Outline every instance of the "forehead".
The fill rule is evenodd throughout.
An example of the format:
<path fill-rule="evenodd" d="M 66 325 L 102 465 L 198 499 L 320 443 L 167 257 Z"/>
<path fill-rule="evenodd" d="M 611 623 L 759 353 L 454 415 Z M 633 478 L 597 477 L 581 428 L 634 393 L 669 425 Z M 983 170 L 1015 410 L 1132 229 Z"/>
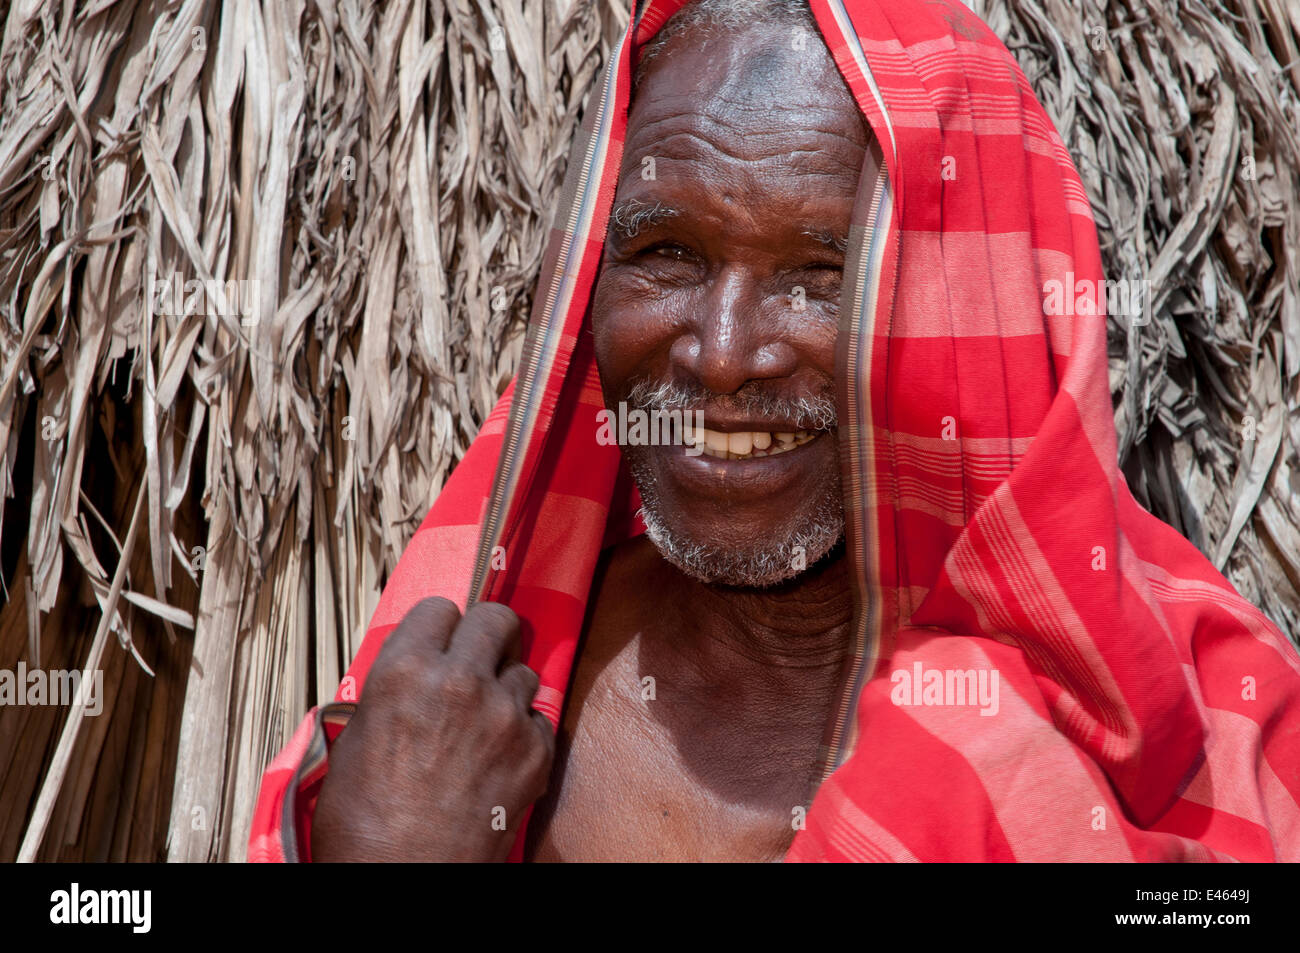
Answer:
<path fill-rule="evenodd" d="M 869 133 L 861 114 L 819 36 L 805 34 L 799 43 L 793 33 L 801 28 L 778 24 L 757 24 L 734 33 L 713 27 L 674 36 L 648 65 L 630 112 L 620 192 L 648 180 L 644 173 L 647 156 L 655 159 L 655 179 L 728 178 L 739 189 L 773 185 L 785 179 L 785 187 L 853 195 Z"/>

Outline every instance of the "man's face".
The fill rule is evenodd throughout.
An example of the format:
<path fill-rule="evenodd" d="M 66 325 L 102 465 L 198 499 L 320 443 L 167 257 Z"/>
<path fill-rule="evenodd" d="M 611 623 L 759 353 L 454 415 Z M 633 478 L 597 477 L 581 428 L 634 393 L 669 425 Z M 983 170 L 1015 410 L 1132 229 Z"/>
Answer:
<path fill-rule="evenodd" d="M 711 448 L 687 454 L 684 446 L 630 446 L 623 449 L 642 496 L 650 536 L 668 560 L 704 581 L 745 586 L 771 585 L 795 575 L 830 551 L 843 532 L 834 407 L 835 348 L 843 252 L 868 133 L 860 112 L 817 36 L 795 50 L 790 28 L 757 26 L 734 34 L 674 38 L 651 64 L 632 107 L 613 217 L 592 308 L 596 353 L 607 407 L 701 410 Z"/>

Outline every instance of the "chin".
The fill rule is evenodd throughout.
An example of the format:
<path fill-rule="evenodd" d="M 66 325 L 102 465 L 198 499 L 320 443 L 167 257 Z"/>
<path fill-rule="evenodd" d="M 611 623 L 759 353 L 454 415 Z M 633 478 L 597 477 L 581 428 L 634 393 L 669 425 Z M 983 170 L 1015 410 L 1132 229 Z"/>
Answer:
<path fill-rule="evenodd" d="M 842 507 L 836 507 L 833 512 L 820 511 L 806 520 L 795 520 L 802 528 L 785 534 L 781 541 L 772 543 L 770 535 L 762 534 L 766 544 L 730 544 L 717 539 L 701 540 L 693 537 L 685 528 L 664 520 L 653 503 L 646 503 L 641 512 L 649 538 L 663 558 L 685 574 L 705 584 L 741 588 L 766 589 L 786 583 L 806 574 L 832 552 L 843 538 L 844 526 Z"/>

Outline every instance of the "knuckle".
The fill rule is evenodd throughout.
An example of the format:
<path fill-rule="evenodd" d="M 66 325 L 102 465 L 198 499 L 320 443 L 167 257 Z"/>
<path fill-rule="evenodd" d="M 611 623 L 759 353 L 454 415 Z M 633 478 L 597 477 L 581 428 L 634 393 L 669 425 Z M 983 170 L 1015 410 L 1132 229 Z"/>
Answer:
<path fill-rule="evenodd" d="M 449 599 L 439 596 L 430 596 L 419 601 L 408 613 L 408 617 L 417 612 L 424 615 L 440 618 L 445 617 L 460 617 L 460 612 L 456 604 Z"/>
<path fill-rule="evenodd" d="M 534 670 L 520 662 L 510 666 L 502 675 L 500 681 L 506 692 L 513 698 L 523 701 L 526 705 L 532 702 L 536 695 L 540 685 L 540 678 Z"/>
<path fill-rule="evenodd" d="M 535 739 L 529 746 L 523 762 L 525 777 L 536 784 L 540 784 L 543 792 L 547 786 L 553 761 L 554 745 L 542 737 L 542 732 L 535 732 Z"/>
<path fill-rule="evenodd" d="M 411 612 L 419 611 L 426 623 L 426 627 L 449 632 L 462 618 L 459 608 L 455 603 L 444 597 L 426 597 Z"/>
<path fill-rule="evenodd" d="M 422 646 L 432 644 L 434 634 L 446 635 L 457 625 L 461 617 L 456 604 L 442 597 L 428 597 L 417 603 L 406 612 L 398 626 L 389 637 L 388 643 L 411 646 Z"/>
<path fill-rule="evenodd" d="M 483 715 L 486 726 L 496 735 L 505 736 L 518 724 L 519 718 L 517 707 L 511 698 L 499 692 L 493 692 L 485 700 L 483 706 Z"/>
<path fill-rule="evenodd" d="M 427 662 L 408 646 L 404 646 L 399 643 L 392 643 L 384 646 L 375 662 L 367 682 L 367 687 L 376 689 L 379 694 L 401 693 L 408 690 L 427 675 Z"/>
<path fill-rule="evenodd" d="M 483 702 L 487 686 L 484 678 L 477 673 L 462 666 L 446 666 L 435 674 L 435 686 L 440 699 L 448 706 L 463 710 L 480 708 Z"/>
<path fill-rule="evenodd" d="M 529 666 L 519 666 L 523 669 L 520 675 L 521 685 L 527 690 L 530 701 L 536 695 L 540 685 L 540 677 L 538 673 Z"/>
<path fill-rule="evenodd" d="M 452 600 L 442 596 L 426 596 L 415 605 L 432 607 L 443 610 L 449 610 L 459 615 L 459 610 L 456 605 Z"/>
<path fill-rule="evenodd" d="M 548 764 L 554 759 L 557 747 L 557 738 L 555 732 L 548 723 L 544 731 L 540 732 L 541 740 L 541 745 L 545 759 Z"/>
<path fill-rule="evenodd" d="M 511 627 L 520 625 L 517 614 L 505 604 L 490 602 L 479 602 L 469 608 L 465 615 L 465 619 L 469 620 L 472 616 L 475 621 L 497 628 Z"/>

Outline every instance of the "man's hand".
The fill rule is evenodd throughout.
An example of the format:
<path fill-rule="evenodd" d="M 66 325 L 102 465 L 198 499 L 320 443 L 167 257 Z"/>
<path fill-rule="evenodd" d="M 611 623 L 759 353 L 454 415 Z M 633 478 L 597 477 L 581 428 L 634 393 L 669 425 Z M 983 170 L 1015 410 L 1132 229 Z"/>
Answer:
<path fill-rule="evenodd" d="M 477 603 L 462 617 L 453 602 L 432 597 L 417 604 L 385 642 L 367 678 L 356 714 L 331 747 L 328 772 L 313 817 L 311 840 L 313 861 L 499 861 L 507 858 L 526 808 L 545 792 L 555 748 L 550 722 L 530 707 L 539 683 L 536 674 L 518 661 L 520 622 L 511 609 L 496 603 Z"/>

